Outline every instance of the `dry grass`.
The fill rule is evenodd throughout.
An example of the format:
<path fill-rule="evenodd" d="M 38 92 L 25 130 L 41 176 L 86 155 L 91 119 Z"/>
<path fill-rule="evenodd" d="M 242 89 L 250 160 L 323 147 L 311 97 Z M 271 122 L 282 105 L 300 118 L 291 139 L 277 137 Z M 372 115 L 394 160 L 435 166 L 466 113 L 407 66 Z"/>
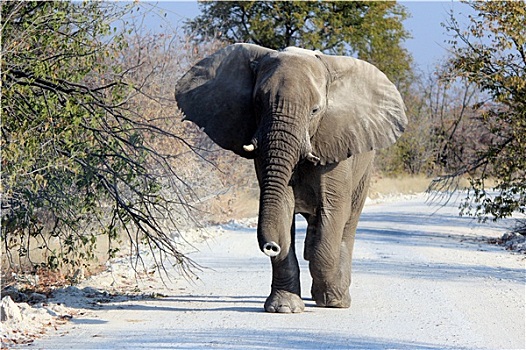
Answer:
<path fill-rule="evenodd" d="M 431 179 L 427 177 L 418 175 L 418 176 L 383 177 L 382 177 L 377 175 L 372 178 L 369 193 L 369 198 L 375 199 L 381 196 L 386 196 L 421 193 L 426 191 L 431 181 Z"/>
<path fill-rule="evenodd" d="M 422 175 L 411 176 L 407 175 L 395 177 L 384 177 L 380 175 L 376 175 L 372 177 L 369 196 L 372 200 L 382 196 L 389 196 L 421 193 L 425 192 L 433 179 Z M 459 179 L 457 190 L 464 190 L 469 188 L 470 184 L 468 178 L 464 177 Z M 487 188 L 492 188 L 498 183 L 493 179 L 487 179 L 485 182 Z"/>

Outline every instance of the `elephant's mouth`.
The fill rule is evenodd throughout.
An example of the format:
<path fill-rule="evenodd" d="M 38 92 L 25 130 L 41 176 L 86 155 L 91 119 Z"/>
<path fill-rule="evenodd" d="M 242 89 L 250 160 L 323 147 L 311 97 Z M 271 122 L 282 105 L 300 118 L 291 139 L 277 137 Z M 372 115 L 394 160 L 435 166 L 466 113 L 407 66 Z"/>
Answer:
<path fill-rule="evenodd" d="M 320 158 L 312 152 L 312 146 L 310 142 L 310 139 L 307 134 L 307 140 L 302 143 L 305 144 L 301 153 L 302 155 L 299 160 L 304 159 L 316 165 L 320 164 Z M 258 139 L 255 135 L 252 139 L 250 143 L 242 146 L 243 150 L 249 153 L 251 153 L 257 156 L 258 146 Z"/>

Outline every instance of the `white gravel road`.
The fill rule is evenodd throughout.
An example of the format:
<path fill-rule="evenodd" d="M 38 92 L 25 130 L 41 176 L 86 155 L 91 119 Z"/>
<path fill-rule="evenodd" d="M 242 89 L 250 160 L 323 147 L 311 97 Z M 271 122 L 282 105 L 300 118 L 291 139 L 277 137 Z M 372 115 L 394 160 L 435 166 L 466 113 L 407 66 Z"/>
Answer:
<path fill-rule="evenodd" d="M 310 278 L 306 262 L 301 259 L 303 297 L 306 301 L 306 311 L 301 314 L 270 314 L 263 312 L 263 303 L 270 290 L 270 266 L 268 258 L 258 251 L 255 234 L 255 219 L 224 226 L 215 238 L 199 245 L 200 251 L 191 255 L 194 260 L 207 268 L 199 273 L 199 279 L 191 283 L 181 278 L 169 283 L 166 288 L 153 279 L 149 279 L 148 292 L 156 291 L 166 296 L 161 298 L 104 303 L 96 310 L 83 311 L 68 323 L 26 347 L 33 349 L 131 349 L 135 348 L 164 349 L 180 348 L 193 349 L 228 348 L 237 349 L 332 349 L 355 348 L 363 349 L 388 348 L 428 349 L 435 348 L 525 349 L 525 255 L 518 255 L 476 240 L 477 235 L 500 236 L 504 229 L 495 226 L 481 225 L 469 218 L 458 218 L 457 204 L 451 204 L 438 210 L 425 204 L 425 197 L 421 195 L 382 203 L 369 203 L 364 210 L 359 227 L 355 249 L 351 294 L 353 299 L 351 309 L 332 309 L 318 308 L 309 300 Z M 298 247 L 302 250 L 305 222 L 298 222 Z M 96 277 L 89 283 L 97 288 Z"/>

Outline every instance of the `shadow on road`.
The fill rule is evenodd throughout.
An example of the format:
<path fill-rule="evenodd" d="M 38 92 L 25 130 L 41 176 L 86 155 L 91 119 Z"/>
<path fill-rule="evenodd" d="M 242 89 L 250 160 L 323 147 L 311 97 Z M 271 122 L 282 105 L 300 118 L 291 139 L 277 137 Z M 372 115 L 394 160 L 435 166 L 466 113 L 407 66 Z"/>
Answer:
<path fill-rule="evenodd" d="M 146 334 L 135 333 L 127 335 L 119 335 L 120 346 L 126 346 L 122 339 L 134 345 L 141 344 L 141 347 L 160 349 L 178 348 L 197 349 L 208 349 L 216 347 L 232 349 L 336 349 L 384 349 L 389 348 L 404 349 L 444 349 L 443 345 L 428 344 L 416 342 L 398 342 L 387 339 L 362 337 L 344 336 L 340 334 L 328 332 L 322 328 L 316 335 L 312 330 L 306 330 L 298 329 L 294 330 L 272 329 L 251 330 L 243 329 L 221 328 L 205 330 L 175 330 L 171 332 L 156 333 L 153 337 Z M 104 348 L 116 344 L 115 339 L 97 339 L 96 345 Z"/>

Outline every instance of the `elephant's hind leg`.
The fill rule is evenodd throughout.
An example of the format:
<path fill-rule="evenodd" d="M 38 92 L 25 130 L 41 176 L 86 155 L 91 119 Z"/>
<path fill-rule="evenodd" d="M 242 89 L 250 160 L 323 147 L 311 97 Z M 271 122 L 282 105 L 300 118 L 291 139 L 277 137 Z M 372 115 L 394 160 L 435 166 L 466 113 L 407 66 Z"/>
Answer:
<path fill-rule="evenodd" d="M 316 233 L 318 225 L 318 220 L 316 215 L 303 214 L 303 215 L 307 221 L 308 225 L 306 231 L 306 236 L 304 244 L 304 259 L 309 261 L 313 255 L 316 243 Z"/>

